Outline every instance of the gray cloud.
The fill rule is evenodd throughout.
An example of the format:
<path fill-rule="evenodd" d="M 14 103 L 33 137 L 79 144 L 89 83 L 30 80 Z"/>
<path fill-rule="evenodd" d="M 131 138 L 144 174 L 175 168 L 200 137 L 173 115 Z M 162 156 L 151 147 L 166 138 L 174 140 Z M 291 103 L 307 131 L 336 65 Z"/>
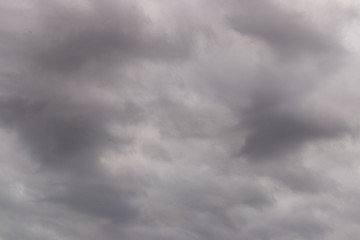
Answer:
<path fill-rule="evenodd" d="M 113 135 L 109 128 L 111 124 L 121 122 L 121 124 L 135 123 L 141 119 L 142 109 L 126 99 L 124 103 L 108 103 L 95 95 L 99 85 L 103 86 L 103 93 L 110 94 L 107 89 L 112 86 L 113 77 L 109 66 L 123 66 L 129 63 L 129 58 L 146 59 L 158 59 L 169 60 L 172 51 L 180 53 L 173 55 L 180 58 L 189 51 L 190 46 L 181 46 L 185 41 L 171 43 L 166 36 L 162 37 L 161 33 L 151 33 L 145 28 L 147 24 L 146 19 L 136 7 L 129 4 L 120 2 L 116 4 L 111 1 L 88 1 L 89 9 L 51 2 L 41 5 L 36 4 L 38 17 L 41 25 L 35 32 L 32 41 L 21 43 L 19 47 L 25 49 L 19 53 L 25 62 L 30 62 L 30 68 L 16 74 L 13 79 L 3 79 L 9 91 L 1 97 L 1 115 L 3 122 L 14 128 L 21 136 L 26 148 L 34 155 L 34 159 L 39 161 L 48 166 L 68 165 L 72 168 L 83 167 L 92 161 L 96 161 L 105 149 L 121 142 L 126 145 L 128 141 L 125 135 L 124 140 Z M 99 75 L 86 69 L 86 65 L 99 71 Z M 119 82 L 125 81 L 119 78 Z"/>
<path fill-rule="evenodd" d="M 130 203 L 137 193 L 136 192 L 139 187 L 134 185 L 132 186 L 127 182 L 127 186 L 118 186 L 122 183 L 116 185 L 109 183 L 98 177 L 91 176 L 89 180 L 86 176 L 82 176 L 82 177 L 68 184 L 62 184 L 61 189 L 48 196 L 46 200 L 52 203 L 57 203 L 66 206 L 70 209 L 86 214 L 110 220 L 119 223 L 128 223 L 134 220 L 138 215 L 138 210 Z"/>
<path fill-rule="evenodd" d="M 251 159 L 266 159 L 281 158 L 283 154 L 293 153 L 296 149 L 309 141 L 313 141 L 340 137 L 347 130 L 339 124 L 329 122 L 329 119 L 320 120 L 298 109 L 296 113 L 291 110 L 275 110 L 268 109 L 259 112 L 255 112 L 255 116 L 250 115 L 245 124 L 249 126 L 249 134 L 245 139 L 245 143 L 240 153 Z"/>
<path fill-rule="evenodd" d="M 267 44 L 278 53 L 285 57 L 300 57 L 304 54 L 329 54 L 341 52 L 341 47 L 333 36 L 320 31 L 310 24 L 303 15 L 294 11 L 290 11 L 271 1 L 242 1 L 235 4 L 236 10 L 230 12 L 228 19 L 230 26 L 241 34 L 244 34 L 259 40 Z"/>
<path fill-rule="evenodd" d="M 65 239 L 86 240 L 187 239 L 316 239 L 320 238 L 345 239 L 349 236 L 357 236 L 358 213 L 356 203 L 358 194 L 357 179 L 358 139 L 354 138 L 358 119 L 358 84 L 356 80 L 358 59 L 356 28 L 347 21 L 351 17 L 335 17 L 347 12 L 345 2 L 333 0 L 328 3 L 310 3 L 313 12 L 307 13 L 301 2 L 295 2 L 294 8 L 281 1 L 164 1 L 153 0 L 123 1 L 105 0 L 35 2 L 25 0 L 20 2 L 6 1 L 0 4 L 0 209 L 0 239 Z M 325 22 L 338 22 L 336 28 Z M 352 20 L 357 21 L 358 15 L 354 14 Z"/>
<path fill-rule="evenodd" d="M 107 172 L 103 170 L 101 159 L 108 150 L 121 153 L 124 147 L 131 146 L 132 138 L 126 134 L 116 134 L 111 128 L 119 124 L 123 127 L 135 125 L 142 121 L 143 108 L 124 96 L 119 98 L 119 102 L 105 100 L 101 94 L 113 95 L 111 88 L 116 87 L 127 81 L 126 74 L 114 75 L 115 68 L 122 67 L 123 71 L 136 60 L 140 61 L 164 61 L 182 59 L 190 54 L 191 36 L 181 36 L 182 32 L 173 36 L 151 31 L 148 27 L 150 23 L 136 6 L 124 2 L 102 1 L 87 1 L 87 7 L 58 3 L 52 1 L 44 4 L 34 3 L 34 18 L 28 20 L 41 23 L 30 29 L 28 35 L 30 39 L 5 42 L 16 57 L 13 64 L 19 65 L 14 73 L 6 73 L 2 83 L 5 88 L 0 101 L 0 115 L 2 126 L 15 132 L 19 137 L 19 142 L 34 162 L 39 162 L 41 170 L 57 176 L 59 183 L 55 189 L 34 187 L 42 193 L 41 201 L 64 206 L 77 212 L 110 220 L 119 223 L 128 223 L 138 217 L 138 210 L 131 203 L 141 186 L 134 186 L 130 189 L 128 180 L 122 185 L 116 184 L 116 178 L 106 178 Z"/>
<path fill-rule="evenodd" d="M 128 6 L 124 3 L 114 4 L 110 1 L 105 1 L 101 3 L 96 1 L 91 1 L 93 10 L 90 13 L 81 9 L 77 10 L 72 8 L 59 6 L 58 4 L 45 8 L 42 21 L 45 32 L 42 34 L 44 39 L 40 41 L 39 52 L 34 54 L 40 66 L 45 69 L 66 72 L 77 70 L 90 63 L 111 65 L 111 60 L 118 60 L 125 64 L 135 59 L 169 60 L 186 57 L 190 53 L 191 47 L 191 42 L 183 36 L 181 32 L 175 36 L 173 40 L 165 36 L 147 31 L 146 27 L 150 24 L 145 17 L 133 6 Z M 49 9 L 54 14 L 48 14 Z"/>
<path fill-rule="evenodd" d="M 44 99 L 39 100 L 13 99 L 8 98 L 3 100 L 2 105 L 2 115 L 4 119 L 10 126 L 15 128 L 22 137 L 22 141 L 35 158 L 45 165 L 51 167 L 66 167 L 67 165 L 76 168 L 83 167 L 97 159 L 103 150 L 119 141 L 125 144 L 129 141 L 126 138 L 122 140 L 111 134 L 107 128 L 107 124 L 111 123 L 115 119 L 120 119 L 122 115 L 126 115 L 125 120 L 132 114 L 135 118 L 130 121 L 136 120 L 137 113 L 133 111 L 129 105 L 123 111 L 107 106 L 89 106 L 86 104 L 80 104 L 77 106 L 76 102 L 68 102 L 64 99 L 55 100 L 51 99 L 48 100 Z"/>

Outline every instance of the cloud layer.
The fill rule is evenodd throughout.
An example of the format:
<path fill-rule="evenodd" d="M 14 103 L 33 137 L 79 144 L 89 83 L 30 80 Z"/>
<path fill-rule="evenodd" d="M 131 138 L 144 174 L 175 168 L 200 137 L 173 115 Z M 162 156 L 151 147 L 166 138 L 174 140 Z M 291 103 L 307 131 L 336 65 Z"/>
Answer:
<path fill-rule="evenodd" d="M 284 1 L 214 0 L 182 1 L 136 1 L 118 0 L 50 1 L 44 2 L 23 0 L 18 2 L 6 1 L 0 4 L 0 155 L 1 162 L 0 187 L 0 240 L 25 239 L 104 239 L 147 240 L 214 239 L 351 239 L 358 235 L 357 178 L 359 147 L 357 135 L 360 114 L 357 109 L 359 85 L 356 80 L 359 46 L 357 39 L 359 7 L 347 1 L 334 0 L 327 2 L 296 1 L 291 6 Z"/>

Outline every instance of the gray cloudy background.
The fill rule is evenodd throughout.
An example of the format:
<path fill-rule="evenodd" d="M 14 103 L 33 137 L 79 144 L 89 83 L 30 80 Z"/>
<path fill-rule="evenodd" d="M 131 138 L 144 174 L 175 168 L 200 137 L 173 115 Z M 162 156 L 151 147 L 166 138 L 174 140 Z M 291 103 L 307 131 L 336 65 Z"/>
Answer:
<path fill-rule="evenodd" d="M 360 60 L 360 3 L 355 0 L 135 0 L 16 0 L 1 0 L 0 8 L 0 240 L 220 240 L 319 240 L 354 240 L 360 238 L 360 186 L 360 141 L 359 136 L 360 110 L 360 83 L 358 79 Z"/>

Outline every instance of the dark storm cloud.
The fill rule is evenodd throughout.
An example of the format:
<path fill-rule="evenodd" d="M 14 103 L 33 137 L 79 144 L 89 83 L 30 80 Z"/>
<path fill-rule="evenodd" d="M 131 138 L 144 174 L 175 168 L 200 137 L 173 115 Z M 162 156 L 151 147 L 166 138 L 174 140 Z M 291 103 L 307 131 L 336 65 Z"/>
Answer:
<path fill-rule="evenodd" d="M 306 103 L 306 99 L 327 84 L 328 80 L 334 72 L 340 69 L 345 59 L 344 48 L 341 43 L 341 36 L 339 32 L 324 30 L 313 27 L 310 19 L 306 19 L 305 14 L 289 10 L 281 4 L 270 1 L 226 1 L 222 4 L 216 5 L 223 10 L 227 21 L 226 26 L 237 31 L 241 34 L 257 39 L 268 45 L 271 55 L 267 55 L 261 46 L 257 50 L 249 49 L 247 55 L 260 55 L 260 61 L 255 57 L 250 64 L 245 55 L 239 57 L 247 67 L 243 67 L 241 63 L 231 62 L 219 69 L 216 64 L 222 64 L 221 60 L 213 60 L 215 64 L 203 67 L 205 72 L 201 77 L 205 78 L 203 88 L 210 89 L 210 96 L 219 99 L 232 109 L 239 122 L 237 128 L 244 141 L 239 154 L 251 161 L 275 160 L 290 158 L 307 144 L 322 140 L 336 139 L 343 136 L 350 131 L 345 122 L 340 121 L 325 109 L 320 112 L 312 109 L 311 104 Z M 241 54 L 246 50 L 239 47 Z M 255 46 L 262 45 L 255 42 Z"/>
<path fill-rule="evenodd" d="M 325 85 L 330 74 L 320 67 L 306 71 L 301 71 L 295 70 L 288 66 L 282 64 L 283 69 L 281 71 L 275 70 L 276 68 L 271 66 L 263 68 L 261 73 L 257 73 L 250 79 L 255 83 L 253 87 L 248 89 L 248 96 L 249 104 L 239 111 L 240 124 L 239 125 L 245 132 L 244 144 L 241 150 L 241 154 L 251 160 L 279 160 L 285 157 L 291 157 L 306 144 L 322 140 L 330 140 L 345 136 L 350 130 L 346 123 L 335 116 L 326 109 L 315 110 L 307 100 L 312 94 L 320 89 Z M 319 65 L 326 61 L 316 55 L 311 59 Z M 342 58 L 340 54 L 336 61 Z M 303 64 L 299 61 L 298 65 L 299 67 Z"/>
<path fill-rule="evenodd" d="M 228 18 L 229 25 L 241 34 L 247 35 L 263 42 L 282 56 L 289 57 L 299 57 L 304 54 L 329 54 L 341 51 L 341 47 L 333 36 L 315 28 L 304 15 L 296 12 L 292 12 L 271 1 L 246 1 L 233 2 L 236 10 L 230 12 Z"/>
<path fill-rule="evenodd" d="M 115 222 L 124 223 L 131 221 L 138 215 L 136 209 L 129 203 L 136 195 L 124 190 L 124 186 L 111 184 L 111 179 L 103 177 L 107 175 L 100 163 L 101 156 L 108 150 L 120 151 L 131 143 L 131 138 L 124 136 L 116 136 L 106 127 L 113 122 L 121 122 L 124 126 L 137 121 L 137 112 L 132 109 L 131 105 L 120 106 L 102 105 L 84 103 L 80 104 L 75 101 L 68 102 L 64 99 L 55 100 L 51 99 L 42 99 L 42 105 L 35 100 L 30 103 L 25 99 L 18 99 L 12 100 L 8 98 L 2 102 L 1 113 L 6 126 L 16 131 L 20 137 L 20 142 L 33 160 L 41 164 L 42 168 L 46 170 L 64 172 L 64 174 L 56 175 L 63 182 L 62 178 L 69 178 L 71 183 L 60 183 L 61 191 L 53 193 L 55 189 L 37 189 L 42 191 L 46 202 L 65 206 L 73 210 L 95 217 L 105 218 Z M 142 187 L 136 186 L 132 192 L 137 192 Z M 50 185 L 51 178 L 46 179 Z"/>
<path fill-rule="evenodd" d="M 90 162 L 97 159 L 105 149 L 119 143 L 118 139 L 109 132 L 109 126 L 113 123 L 134 123 L 141 118 L 141 108 L 130 102 L 125 101 L 125 104 L 108 104 L 93 93 L 96 88 L 97 84 L 103 86 L 101 90 L 106 94 L 112 94 L 107 92 L 109 80 L 113 81 L 112 69 L 129 63 L 129 59 L 138 59 L 169 60 L 173 58 L 182 58 L 189 53 L 191 36 L 181 36 L 181 32 L 170 40 L 164 34 L 150 31 L 149 22 L 138 8 L 124 2 L 103 1 L 88 1 L 88 8 L 62 4 L 51 1 L 37 6 L 37 15 L 41 25 L 27 41 L 18 46 L 24 52 L 16 52 L 28 68 L 25 72 L 16 74 L 13 79 L 5 78 L 2 82 L 9 92 L 1 97 L 1 117 L 3 122 L 7 123 L 21 135 L 26 148 L 33 154 L 34 158 L 44 164 L 50 166 L 68 165 L 75 168 L 77 164 L 85 166 L 84 162 Z M 125 139 L 122 143 L 126 144 L 129 140 Z M 90 69 L 85 69 L 88 63 Z M 125 81 L 119 78 L 118 82 Z M 100 73 L 94 73 L 91 69 Z"/>
<path fill-rule="evenodd" d="M 304 193 L 317 194 L 331 190 L 335 187 L 334 182 L 327 178 L 322 176 L 318 176 L 318 175 L 308 170 L 294 167 L 292 169 L 286 170 L 282 169 L 281 171 L 275 171 L 271 173 L 272 177 L 290 189 L 295 192 L 300 192 Z"/>
<path fill-rule="evenodd" d="M 253 66 L 250 70 L 228 68 L 224 69 L 216 69 L 211 65 L 204 68 L 207 72 L 203 76 L 206 87 L 211 90 L 209 96 L 223 102 L 231 110 L 238 122 L 234 127 L 230 127 L 232 132 L 236 131 L 241 138 L 231 142 L 237 141 L 240 149 L 236 156 L 246 157 L 248 161 L 283 160 L 292 157 L 307 144 L 319 141 L 336 139 L 342 137 L 351 132 L 346 122 L 342 120 L 327 109 L 317 109 L 312 106 L 309 98 L 327 84 L 327 79 L 332 75 L 321 68 L 313 67 L 303 69 L 304 63 L 300 61 L 294 67 L 293 63 L 288 65 L 279 62 L 280 68 L 271 63 L 265 63 Z M 324 60 L 315 56 L 311 60 L 319 66 Z M 234 71 L 229 74 L 228 69 Z M 241 139 L 245 142 L 241 145 Z M 177 120 L 182 123 L 186 121 Z M 193 129 L 202 129 L 198 127 Z"/>
<path fill-rule="evenodd" d="M 44 13 L 41 20 L 45 31 L 39 43 L 35 43 L 36 45 L 41 44 L 39 52 L 34 53 L 35 57 L 40 65 L 43 69 L 58 71 L 64 73 L 77 70 L 89 63 L 102 64 L 111 64 L 111 60 L 118 60 L 125 64 L 137 59 L 143 60 L 147 59 L 156 60 L 172 60 L 184 58 L 190 54 L 191 46 L 191 37 L 187 33 L 180 30 L 173 36 L 168 36 L 150 30 L 151 22 L 134 6 L 129 6 L 125 3 L 108 1 L 101 2 L 97 1 L 90 1 L 91 5 L 91 12 L 81 9 L 77 10 L 70 6 L 63 6 L 53 3 L 43 9 Z"/>
<path fill-rule="evenodd" d="M 47 181 L 51 181 L 52 175 L 58 177 L 60 190 L 44 188 L 33 186 L 43 194 L 42 201 L 66 207 L 77 212 L 96 218 L 103 218 L 118 223 L 128 223 L 138 217 L 138 210 L 131 203 L 143 186 L 138 185 L 134 186 L 126 179 L 116 185 L 116 178 L 108 177 L 100 160 L 107 150 L 121 153 L 124 148 L 132 144 L 132 136 L 117 134 L 110 128 L 119 124 L 124 128 L 135 125 L 144 120 L 142 107 L 128 99 L 126 74 L 115 74 L 116 71 L 125 70 L 133 64 L 143 61 L 163 61 L 182 60 L 189 56 L 193 37 L 183 30 L 171 35 L 153 30 L 149 19 L 145 17 L 138 7 L 124 1 L 87 1 L 86 6 L 49 1 L 45 3 L 34 3 L 33 15 L 23 17 L 29 20 L 29 29 L 24 28 L 27 39 L 22 39 L 15 34 L 4 41 L 7 50 L 13 57 L 9 61 L 12 68 L 3 71 L 1 82 L 3 88 L 0 100 L 0 118 L 2 126 L 18 135 L 20 143 L 33 161 L 39 163 L 41 171 L 49 172 Z M 119 101 L 107 101 L 107 97 L 119 99 Z M 123 87 L 115 94 L 112 88 Z M 72 179 L 69 184 L 65 179 Z"/>
<path fill-rule="evenodd" d="M 244 124 L 248 127 L 249 134 L 245 139 L 245 143 L 241 151 L 241 154 L 253 160 L 261 160 L 281 158 L 283 154 L 293 153 L 305 143 L 318 140 L 336 138 L 346 133 L 346 128 L 338 123 L 329 121 L 329 119 L 321 119 L 321 116 L 312 116 L 311 113 L 298 109 L 294 111 L 294 109 L 272 109 L 268 109 L 250 114 L 248 119 L 246 119 Z M 291 108 L 296 107 L 296 106 L 291 106 Z"/>
<path fill-rule="evenodd" d="M 356 214 L 347 214 L 351 208 L 342 209 L 338 203 L 348 203 L 356 210 L 356 201 L 352 202 L 337 187 L 346 185 L 346 191 L 358 191 L 356 184 L 349 184 L 358 164 L 351 165 L 353 173 L 335 158 L 347 159 L 346 150 L 357 156 L 357 143 L 341 142 L 348 133 L 354 133 L 346 117 L 354 108 L 336 103 L 326 89 L 335 88 L 328 83 L 342 77 L 341 67 L 346 53 L 338 32 L 306 18 L 304 14 L 291 10 L 279 1 L 223 0 L 188 1 L 126 0 L 32 1 L 0 2 L 0 116 L 0 157 L 1 162 L 0 183 L 0 239 L 36 239 L 113 240 L 164 239 L 168 240 L 257 239 L 312 239 L 325 238 L 343 226 L 356 219 Z M 327 156 L 322 156 L 316 149 L 321 144 L 330 148 Z M 320 19 L 329 13 L 314 8 Z M 326 162 L 321 158 L 334 158 Z"/>
<path fill-rule="evenodd" d="M 130 141 L 126 138 L 122 139 L 113 135 L 106 126 L 113 121 L 121 121 L 123 115 L 123 124 L 126 124 L 126 119 L 132 116 L 130 121 L 136 121 L 137 117 L 137 112 L 132 111 L 131 107 L 126 107 L 122 110 L 113 106 L 91 105 L 78 103 L 64 99 L 60 99 L 56 100 L 52 99 L 28 99 L 16 98 L 14 99 L 6 98 L 1 100 L 1 114 L 3 122 L 8 126 L 15 129 L 21 136 L 21 141 L 25 147 L 33 156 L 34 160 L 39 161 L 47 167 L 70 167 L 78 170 L 84 167 L 93 165 L 97 159 L 105 149 L 114 147 L 115 144 L 122 143 L 126 145 Z"/>

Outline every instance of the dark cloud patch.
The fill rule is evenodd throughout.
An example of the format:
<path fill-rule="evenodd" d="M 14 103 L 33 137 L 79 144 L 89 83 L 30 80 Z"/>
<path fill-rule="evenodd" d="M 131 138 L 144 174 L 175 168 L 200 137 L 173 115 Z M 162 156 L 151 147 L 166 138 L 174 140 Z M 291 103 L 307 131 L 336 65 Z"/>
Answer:
<path fill-rule="evenodd" d="M 271 1 L 240 1 L 235 4 L 236 10 L 230 12 L 228 18 L 228 22 L 233 29 L 241 34 L 247 35 L 263 42 L 282 56 L 287 58 L 292 57 L 300 57 L 305 54 L 329 54 L 341 52 L 341 46 L 335 41 L 334 37 L 312 26 L 310 22 L 304 16 L 297 12 L 292 12 Z"/>
<path fill-rule="evenodd" d="M 84 167 L 93 165 L 98 159 L 101 154 L 107 149 L 116 147 L 119 144 L 128 144 L 130 139 L 122 137 L 118 137 L 111 133 L 107 126 L 114 121 L 121 121 L 123 115 L 123 124 L 126 124 L 128 117 L 132 115 L 132 122 L 137 119 L 137 112 L 133 113 L 132 108 L 126 106 L 122 109 L 109 106 L 81 104 L 63 99 L 59 101 L 41 99 L 41 101 L 33 101 L 20 98 L 11 99 L 7 98 L 1 102 L 1 114 L 5 125 L 12 127 L 21 137 L 21 141 L 33 156 L 34 160 L 39 161 L 46 166 L 51 168 L 68 167 L 79 170 Z"/>
<path fill-rule="evenodd" d="M 6 75 L 2 82 L 8 91 L 1 97 L 0 118 L 6 126 L 11 126 L 21 137 L 22 144 L 32 153 L 34 159 L 49 167 L 66 167 L 79 169 L 97 160 L 104 151 L 119 145 L 125 145 L 129 143 L 128 137 L 117 137 L 108 129 L 114 124 L 134 124 L 141 119 L 142 108 L 130 101 L 125 100 L 118 104 L 105 102 L 98 94 L 114 94 L 110 89 L 124 81 L 125 76 L 114 75 L 114 71 L 132 63 L 131 59 L 144 60 L 161 60 L 182 59 L 190 53 L 192 37 L 183 31 L 171 36 L 151 29 L 151 23 L 137 6 L 123 1 L 88 1 L 83 5 L 60 3 L 50 1 L 43 4 L 35 3 L 36 22 L 41 23 L 33 31 L 26 42 L 6 42 L 21 61 L 15 63 L 20 67 L 15 75 Z M 119 91 L 118 95 L 127 91 Z"/>
<path fill-rule="evenodd" d="M 327 119 L 320 119 L 320 116 L 313 116 L 306 112 L 302 112 L 299 108 L 295 113 L 294 109 L 278 109 L 264 109 L 263 111 L 255 112 L 243 123 L 248 127 L 249 134 L 245 138 L 245 143 L 241 151 L 241 154 L 252 160 L 281 159 L 285 155 L 292 153 L 302 147 L 305 143 L 320 140 L 324 140 L 339 137 L 345 133 L 346 133 L 346 128 L 337 123 L 333 123 Z"/>
<path fill-rule="evenodd" d="M 327 178 L 323 176 L 319 176 L 309 170 L 293 167 L 292 169 L 286 170 L 278 171 L 272 174 L 272 177 L 290 189 L 296 192 L 308 193 L 313 194 L 317 194 L 328 191 L 335 187 L 334 182 Z"/>
<path fill-rule="evenodd" d="M 244 142 L 242 147 L 241 139 L 237 139 L 241 148 L 239 155 L 245 157 L 251 162 L 269 160 L 279 160 L 294 156 L 307 144 L 313 143 L 318 141 L 336 139 L 345 135 L 351 131 L 346 123 L 326 109 L 315 109 L 307 99 L 320 90 L 326 83 L 330 73 L 320 68 L 314 67 L 300 61 L 296 65 L 277 62 L 279 66 L 269 63 L 262 63 L 249 70 L 244 69 L 232 70 L 230 75 L 227 71 L 232 67 L 221 69 L 212 69 L 210 65 L 206 70 L 214 74 L 205 73 L 205 85 L 210 90 L 208 96 L 222 102 L 230 109 L 239 123 L 234 127 L 230 126 L 229 131 L 237 132 Z M 324 59 L 315 57 L 312 62 L 321 64 Z"/>
<path fill-rule="evenodd" d="M 87 1 L 84 7 L 52 1 L 42 4 L 34 3 L 35 26 L 29 26 L 31 33 L 28 40 L 5 41 L 14 56 L 12 64 L 15 73 L 8 74 L 7 70 L 3 72 L 1 82 L 6 89 L 2 89 L 0 99 L 0 118 L 2 126 L 17 135 L 20 143 L 31 159 L 40 166 L 39 174 L 47 174 L 48 181 L 55 177 L 59 182 L 56 189 L 34 186 L 35 190 L 40 192 L 42 203 L 66 207 L 72 211 L 86 215 L 89 219 L 98 218 L 106 219 L 113 223 L 129 223 L 139 217 L 137 208 L 131 203 L 141 188 L 140 184 L 133 187 L 127 179 L 120 183 L 116 182 L 116 178 L 108 177 L 109 173 L 105 171 L 101 159 L 107 151 L 119 152 L 132 143 L 132 138 L 126 134 L 118 134 L 111 128 L 119 125 L 124 128 L 134 126 L 143 120 L 143 107 L 139 106 L 133 99 L 129 99 L 127 91 L 130 87 L 123 83 L 127 81 L 126 73 L 116 75 L 114 72 L 124 70 L 135 62 L 132 60 L 144 61 L 153 60 L 157 61 L 183 59 L 189 56 L 192 42 L 190 35 L 178 35 L 169 37 L 164 34 L 152 30 L 144 16 L 136 7 L 122 1 Z M 121 86 L 115 94 L 113 89 Z"/>
<path fill-rule="evenodd" d="M 111 1 L 97 2 L 99 1 L 89 1 L 90 10 L 78 9 L 61 4 L 50 3 L 40 11 L 43 25 L 40 34 L 41 38 L 39 42 L 34 44 L 39 51 L 32 53 L 40 67 L 44 69 L 62 73 L 71 72 L 79 70 L 89 64 L 91 66 L 100 64 L 103 66 L 108 65 L 113 66 L 114 62 L 124 64 L 128 64 L 136 60 L 173 60 L 186 58 L 190 53 L 192 42 L 192 37 L 180 29 L 175 35 L 171 36 L 167 34 L 151 31 L 151 21 L 142 14 L 138 8 L 132 5 L 122 2 L 115 3 Z"/>
<path fill-rule="evenodd" d="M 325 238 L 334 231 L 343 231 L 332 227 L 342 222 L 348 231 L 350 221 L 357 221 L 356 214 L 348 214 L 356 204 L 343 194 L 341 186 L 359 191 L 351 178 L 356 175 L 357 163 L 348 168 L 336 159 L 329 159 L 329 165 L 323 158 L 337 158 L 346 151 L 351 151 L 350 157 L 344 153 L 344 160 L 358 155 L 357 143 L 343 142 L 344 149 L 329 149 L 328 155 L 317 149 L 318 143 L 340 145 L 339 140 L 351 131 L 346 118 L 356 105 L 340 106 L 331 96 L 334 86 L 327 83 L 342 77 L 341 64 L 344 57 L 338 33 L 329 28 L 323 29 L 312 26 L 313 19 L 306 19 L 302 13 L 290 10 L 280 1 L 222 1 L 92 0 L 70 1 L 5 1 L 0 3 L 0 125 L 4 132 L 0 132 L 0 187 L 0 239 L 72 239 L 76 240 L 119 239 L 196 239 L 200 240 L 223 239 L 312 239 Z M 352 207 L 340 208 L 340 202 Z M 321 104 L 312 106 L 318 100 Z"/>

